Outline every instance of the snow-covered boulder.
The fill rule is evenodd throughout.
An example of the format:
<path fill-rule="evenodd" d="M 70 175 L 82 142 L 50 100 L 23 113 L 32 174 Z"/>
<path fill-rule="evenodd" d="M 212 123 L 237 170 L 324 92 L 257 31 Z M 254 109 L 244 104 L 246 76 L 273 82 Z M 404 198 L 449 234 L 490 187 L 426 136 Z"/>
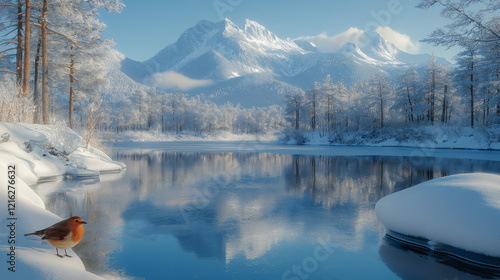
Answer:
<path fill-rule="evenodd" d="M 431 180 L 399 192 L 394 193 L 383 198 L 376 203 L 376 213 L 379 220 L 388 230 L 404 235 L 429 240 L 428 244 L 440 244 L 491 257 L 500 258 L 500 176 L 482 173 L 457 175 Z"/>

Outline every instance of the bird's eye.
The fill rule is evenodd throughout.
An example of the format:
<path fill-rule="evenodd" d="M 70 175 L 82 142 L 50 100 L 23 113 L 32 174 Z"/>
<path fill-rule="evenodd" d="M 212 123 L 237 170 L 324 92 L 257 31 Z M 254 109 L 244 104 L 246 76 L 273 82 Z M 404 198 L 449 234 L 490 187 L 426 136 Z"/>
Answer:
<path fill-rule="evenodd" d="M 76 220 L 74 221 L 78 223 L 80 221 Z"/>

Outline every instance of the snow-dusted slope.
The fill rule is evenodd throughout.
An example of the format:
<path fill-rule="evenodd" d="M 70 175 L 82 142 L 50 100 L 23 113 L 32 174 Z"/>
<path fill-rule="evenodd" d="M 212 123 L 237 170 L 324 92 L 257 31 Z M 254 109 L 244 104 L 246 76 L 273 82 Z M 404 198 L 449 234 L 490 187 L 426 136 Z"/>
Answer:
<path fill-rule="evenodd" d="M 429 55 L 415 55 L 404 53 L 377 33 L 367 33 L 362 45 L 348 43 L 335 53 L 320 53 L 312 42 L 301 40 L 282 39 L 255 21 L 247 20 L 244 27 L 240 28 L 228 19 L 218 22 L 201 21 L 195 26 L 186 30 L 176 42 L 164 48 L 153 57 L 143 62 L 139 62 L 128 59 L 123 61 L 121 70 L 136 82 L 154 85 L 154 74 L 174 71 L 191 79 L 211 81 L 210 86 L 192 89 L 189 93 L 193 95 L 202 93 L 207 96 L 226 97 L 213 99 L 220 103 L 228 101 L 241 103 L 245 107 L 272 105 L 282 98 L 278 96 L 297 87 L 306 89 L 312 86 L 314 82 L 323 80 L 326 75 L 330 74 L 334 82 L 342 80 L 348 84 L 367 79 L 378 69 L 391 73 L 409 65 L 419 66 L 427 63 Z M 260 95 L 269 96 L 268 100 L 251 95 L 258 91 Z"/>
<path fill-rule="evenodd" d="M 281 39 L 256 22 L 247 20 L 243 30 L 227 19 L 223 21 L 215 23 L 207 21 L 202 21 L 182 34 L 176 43 L 169 45 L 152 58 L 141 63 L 127 60 L 122 68 L 130 77 L 137 81 L 144 81 L 150 74 L 169 71 L 175 71 L 194 79 L 212 79 L 221 81 L 254 73 L 273 72 L 278 69 L 286 66 L 286 61 L 291 55 L 308 53 L 289 39 L 285 40 Z"/>

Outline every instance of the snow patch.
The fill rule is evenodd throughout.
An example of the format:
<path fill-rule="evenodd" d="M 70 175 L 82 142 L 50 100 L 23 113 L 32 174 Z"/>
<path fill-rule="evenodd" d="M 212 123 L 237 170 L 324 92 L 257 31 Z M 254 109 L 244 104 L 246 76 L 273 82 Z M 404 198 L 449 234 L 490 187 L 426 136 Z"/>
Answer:
<path fill-rule="evenodd" d="M 482 173 L 456 175 L 432 180 L 384 197 L 376 205 L 376 213 L 379 220 L 386 228 L 399 234 L 426 239 L 432 242 L 440 243 L 467 251 L 493 257 L 500 257 L 500 243 L 497 238 L 500 234 L 500 207 L 500 176 Z"/>

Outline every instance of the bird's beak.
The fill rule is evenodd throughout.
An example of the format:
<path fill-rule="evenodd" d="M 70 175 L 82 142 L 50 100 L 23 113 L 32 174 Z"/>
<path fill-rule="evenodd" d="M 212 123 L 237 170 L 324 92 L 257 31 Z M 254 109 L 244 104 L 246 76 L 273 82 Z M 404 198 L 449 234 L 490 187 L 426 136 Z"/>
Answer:
<path fill-rule="evenodd" d="M 84 221 L 80 222 L 83 224 L 87 224 L 88 223 Z"/>

